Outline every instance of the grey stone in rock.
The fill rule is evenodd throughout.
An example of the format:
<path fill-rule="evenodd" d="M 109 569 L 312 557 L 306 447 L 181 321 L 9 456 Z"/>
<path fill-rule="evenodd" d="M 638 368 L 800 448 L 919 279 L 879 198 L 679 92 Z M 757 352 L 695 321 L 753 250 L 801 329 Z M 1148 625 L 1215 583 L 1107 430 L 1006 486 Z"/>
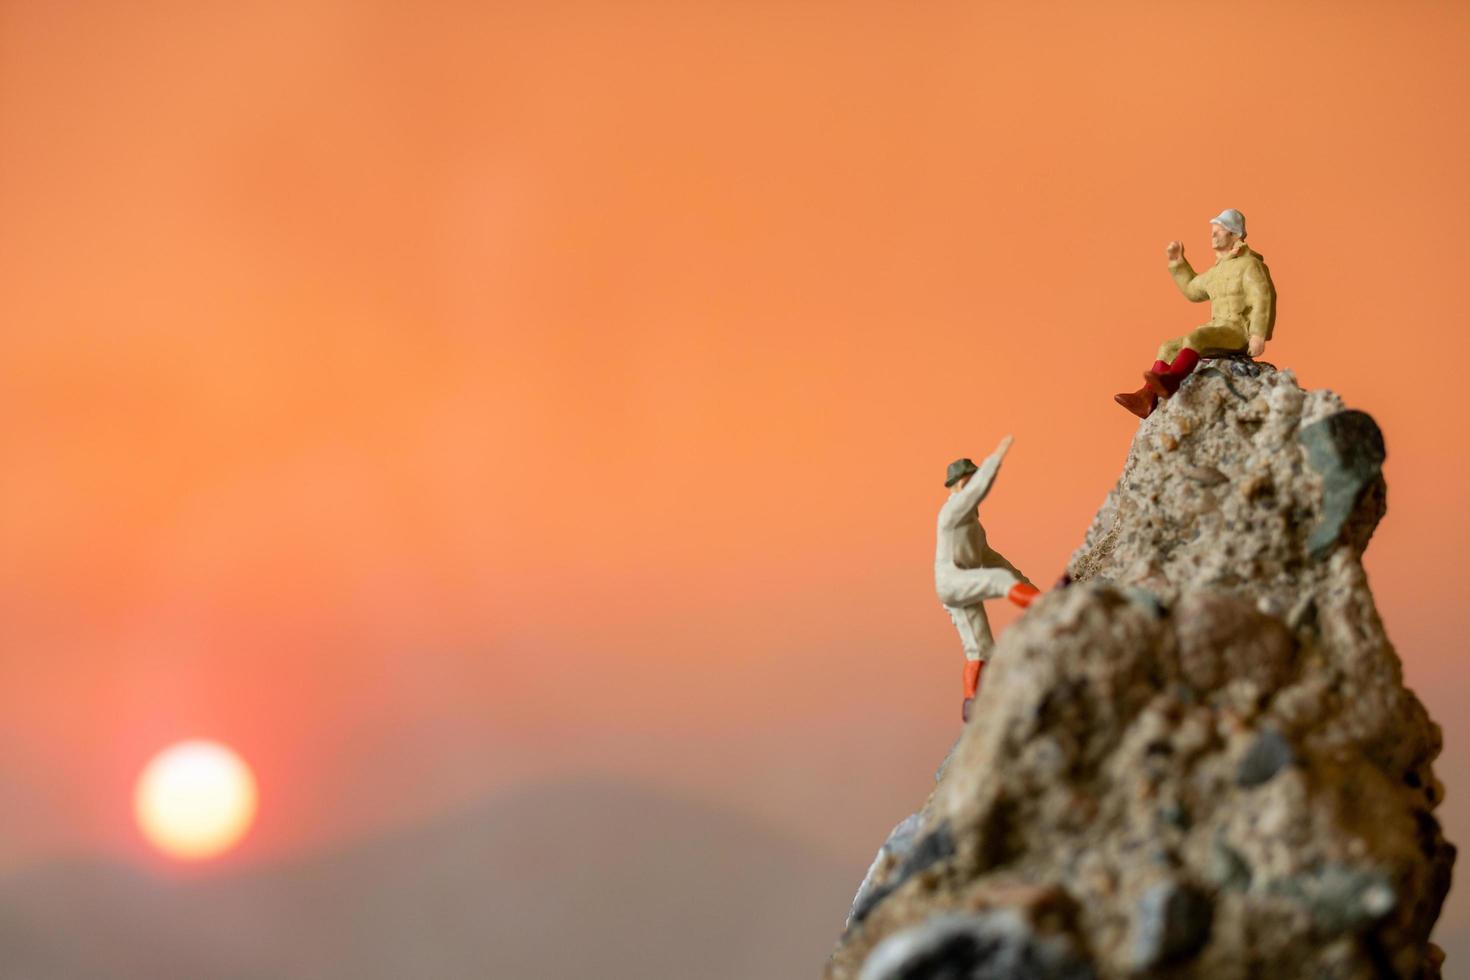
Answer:
<path fill-rule="evenodd" d="M 1332 936 L 1360 930 L 1382 919 L 1397 907 L 1399 899 L 1393 886 L 1381 871 L 1332 863 L 1313 873 L 1302 873 L 1276 885 L 1274 891 L 1292 896 L 1305 905 L 1310 911 L 1314 925 L 1325 935 Z"/>
<path fill-rule="evenodd" d="M 1236 772 L 1235 780 L 1238 786 L 1253 787 L 1268 782 L 1282 769 L 1295 762 L 1295 754 L 1291 745 L 1283 735 L 1273 729 L 1266 729 L 1259 733 L 1241 760 Z"/>
<path fill-rule="evenodd" d="M 898 868 L 890 879 L 885 882 L 869 887 L 865 895 L 861 889 L 849 916 L 849 924 L 860 922 L 890 894 L 896 890 L 914 875 L 954 855 L 955 845 L 948 823 L 944 822 L 909 847 Z"/>
<path fill-rule="evenodd" d="M 1134 962 L 1139 968 L 1146 969 L 1181 961 L 1195 955 L 1209 939 L 1213 918 L 1213 906 L 1209 898 L 1195 886 L 1169 879 L 1146 890 L 1138 904 L 1135 915 L 1133 948 Z"/>
<path fill-rule="evenodd" d="M 1207 367 L 1212 367 L 1239 377 L 1253 378 L 1259 376 L 1264 369 L 1276 370 L 1275 366 L 1269 362 L 1255 360 L 1247 354 L 1236 354 L 1202 359 Z"/>
<path fill-rule="evenodd" d="M 1262 372 L 1263 368 L 1268 367 L 1275 371 L 1275 366 L 1265 362 L 1258 362 L 1246 359 L 1231 359 L 1230 364 L 1231 373 L 1239 377 L 1258 377 Z"/>
<path fill-rule="evenodd" d="M 864 914 L 870 907 L 871 894 L 876 886 L 876 878 L 880 870 L 889 859 L 902 862 L 913 849 L 922 821 L 922 814 L 917 812 L 908 816 L 893 828 L 876 855 L 856 893 L 845 924 L 850 927 L 859 917 L 858 910 L 863 908 Z"/>
<path fill-rule="evenodd" d="M 1170 826 L 1187 831 L 1193 823 L 1186 808 L 1178 803 L 1171 803 L 1159 808 L 1159 816 L 1162 821 Z"/>
<path fill-rule="evenodd" d="M 1250 867 L 1240 853 L 1222 841 L 1216 840 L 1212 854 L 1208 872 L 1211 882 L 1221 889 L 1239 891 L 1249 888 L 1253 875 Z"/>
<path fill-rule="evenodd" d="M 1223 380 L 1225 386 L 1230 393 L 1242 402 L 1248 401 L 1247 397 L 1232 383 L 1230 374 L 1222 367 L 1211 366 L 1202 368 L 1197 372 L 1197 376 L 1212 375 L 1217 376 Z"/>
<path fill-rule="evenodd" d="M 1096 973 L 1065 934 L 1041 935 L 1016 910 L 1004 909 L 976 915 L 941 915 L 884 939 L 869 955 L 860 974 L 860 980 L 1094 980 Z"/>
<path fill-rule="evenodd" d="M 955 845 L 948 823 L 944 822 L 918 841 L 904 862 L 904 868 L 909 875 L 954 855 Z"/>
<path fill-rule="evenodd" d="M 1323 477 L 1323 496 L 1320 521 L 1309 537 L 1307 547 L 1313 558 L 1322 559 L 1343 540 L 1345 530 L 1357 530 L 1347 538 L 1360 549 L 1365 546 L 1384 510 L 1381 469 L 1386 453 L 1381 432 L 1371 416 L 1358 410 L 1345 410 L 1303 427 L 1298 437 L 1307 449 L 1309 462 Z"/>

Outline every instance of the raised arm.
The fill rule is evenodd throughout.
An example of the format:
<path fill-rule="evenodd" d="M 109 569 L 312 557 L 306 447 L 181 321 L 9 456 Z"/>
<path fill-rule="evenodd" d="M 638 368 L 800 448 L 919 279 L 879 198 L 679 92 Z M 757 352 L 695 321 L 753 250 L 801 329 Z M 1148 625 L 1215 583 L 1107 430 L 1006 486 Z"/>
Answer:
<path fill-rule="evenodd" d="M 1166 253 L 1170 275 L 1182 294 L 1192 302 L 1202 302 L 1208 299 L 1208 293 L 1188 261 L 1184 256 L 1184 247 L 1179 241 L 1173 241 L 1166 248 Z"/>
<path fill-rule="evenodd" d="M 957 492 L 951 502 L 955 513 L 963 515 L 973 511 L 987 495 L 996 476 L 1001 463 L 1013 440 L 1013 436 L 1007 435 L 1000 442 L 996 450 L 984 460 L 963 488 Z"/>

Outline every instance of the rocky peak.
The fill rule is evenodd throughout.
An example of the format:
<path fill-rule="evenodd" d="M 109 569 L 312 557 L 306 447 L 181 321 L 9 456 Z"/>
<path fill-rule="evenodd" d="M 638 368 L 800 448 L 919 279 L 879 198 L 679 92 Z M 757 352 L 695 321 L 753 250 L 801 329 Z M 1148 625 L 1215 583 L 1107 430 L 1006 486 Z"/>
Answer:
<path fill-rule="evenodd" d="M 1139 427 L 1120 477 L 1068 565 L 1072 584 L 1044 596 L 999 639 L 975 710 L 923 807 L 896 829 L 871 868 L 825 976 L 831 980 L 917 980 L 921 978 L 1246 977 L 1437 978 L 1442 954 L 1427 940 L 1449 886 L 1454 853 L 1433 814 L 1443 792 L 1431 769 L 1441 734 L 1402 679 L 1401 665 L 1377 614 L 1360 558 L 1386 507 L 1383 439 L 1372 419 L 1328 391 L 1304 391 L 1291 373 L 1244 359 L 1211 359 Z"/>

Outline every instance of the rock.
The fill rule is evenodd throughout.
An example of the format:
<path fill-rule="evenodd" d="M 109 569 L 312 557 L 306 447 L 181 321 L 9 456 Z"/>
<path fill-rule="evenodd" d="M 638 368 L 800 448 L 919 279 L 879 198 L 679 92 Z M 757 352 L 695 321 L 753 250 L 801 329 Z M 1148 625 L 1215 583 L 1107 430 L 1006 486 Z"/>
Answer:
<path fill-rule="evenodd" d="M 1148 969 L 1186 959 L 1196 954 L 1209 939 L 1213 910 L 1210 900 L 1202 891 L 1188 884 L 1170 880 L 1153 886 L 1144 892 L 1137 906 L 1134 926 L 1133 955 L 1136 968 Z"/>
<path fill-rule="evenodd" d="M 976 915 L 943 915 L 895 934 L 878 946 L 867 960 L 859 980 L 1093 980 L 1095 973 L 1066 937 L 1041 935 L 1016 912 L 1007 910 Z"/>
<path fill-rule="evenodd" d="M 916 950 L 943 943 L 929 927 L 937 917 L 1014 912 L 1034 936 L 1061 936 L 1100 980 L 1157 976 L 1225 979 L 1399 976 L 1427 980 L 1440 974 L 1429 938 L 1450 886 L 1455 853 L 1434 815 L 1444 791 L 1433 770 L 1442 735 L 1403 680 L 1402 664 L 1383 628 L 1360 560 L 1385 501 L 1377 427 L 1328 391 L 1302 391 L 1291 374 L 1263 363 L 1220 359 L 1196 373 L 1138 429 L 1123 469 L 1067 567 L 1066 586 L 1043 595 L 997 639 L 977 705 L 923 811 L 923 825 L 945 833 L 876 869 L 865 913 L 842 937 L 827 966 L 825 980 L 856 980 L 881 949 L 898 964 L 926 962 Z M 978 976 L 979 926 L 944 927 L 958 949 L 955 972 L 877 973 L 873 976 Z M 1026 898 L 1026 888 L 1070 896 L 1066 903 Z M 1229 477 L 1205 486 L 1206 469 Z"/>
<path fill-rule="evenodd" d="M 1143 588 L 1128 586 L 1121 589 L 1127 598 L 1157 618 L 1161 618 L 1168 614 L 1168 609 L 1159 596 Z"/>
<path fill-rule="evenodd" d="M 1296 665 L 1297 640 L 1291 630 L 1280 620 L 1260 613 L 1248 603 L 1227 594 L 1210 592 L 1195 592 L 1188 595 L 1174 611 L 1180 626 L 1178 633 L 1180 666 L 1184 678 L 1196 691 L 1213 691 L 1233 679 L 1248 679 L 1264 690 L 1276 690 L 1291 677 Z"/>
<path fill-rule="evenodd" d="M 1370 416 L 1360 411 L 1341 411 L 1302 428 L 1299 439 L 1307 447 L 1310 464 L 1322 475 L 1323 493 L 1320 521 L 1306 543 L 1313 558 L 1323 559 L 1338 544 L 1345 541 L 1362 551 L 1386 508 L 1381 466 L 1386 456 L 1381 430 Z"/>
<path fill-rule="evenodd" d="M 1235 781 L 1238 786 L 1245 787 L 1257 786 L 1270 780 L 1281 770 L 1295 761 L 1295 755 L 1290 744 L 1278 731 L 1268 729 L 1259 733 L 1241 760 L 1236 772 Z"/>

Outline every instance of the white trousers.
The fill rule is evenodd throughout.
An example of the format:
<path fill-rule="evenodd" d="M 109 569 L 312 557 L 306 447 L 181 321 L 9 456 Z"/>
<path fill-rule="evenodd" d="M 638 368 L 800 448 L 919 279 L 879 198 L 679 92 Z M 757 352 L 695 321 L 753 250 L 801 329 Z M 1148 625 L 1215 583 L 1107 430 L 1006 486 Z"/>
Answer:
<path fill-rule="evenodd" d="M 964 569 L 952 566 L 944 567 L 936 567 L 936 587 L 940 601 L 946 606 L 965 607 L 989 599 L 1006 597 L 1012 587 L 1021 581 L 1012 571 L 1001 568 L 986 568 Z"/>
<path fill-rule="evenodd" d="M 936 586 L 939 598 L 948 611 L 961 638 L 965 656 L 969 660 L 985 660 L 994 641 L 983 606 L 983 600 L 1006 597 L 1011 588 L 1022 581 L 1009 569 L 997 568 L 962 569 L 953 566 L 936 566 Z"/>

